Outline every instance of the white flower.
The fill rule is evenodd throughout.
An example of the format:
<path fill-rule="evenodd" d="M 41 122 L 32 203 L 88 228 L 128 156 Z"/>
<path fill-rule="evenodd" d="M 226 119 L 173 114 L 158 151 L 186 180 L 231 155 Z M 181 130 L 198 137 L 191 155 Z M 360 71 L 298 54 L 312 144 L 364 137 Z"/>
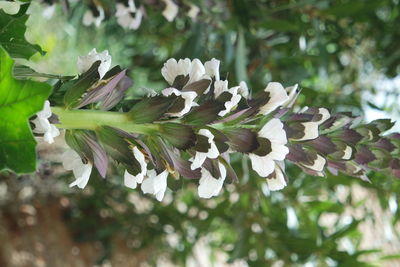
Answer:
<path fill-rule="evenodd" d="M 226 177 L 226 169 L 224 165 L 222 163 L 218 162 L 219 169 L 221 176 L 217 178 L 214 178 L 208 170 L 204 168 L 201 169 L 201 177 L 199 181 L 198 192 L 199 197 L 206 198 L 210 198 L 218 195 L 222 188 L 224 181 Z"/>
<path fill-rule="evenodd" d="M 302 164 L 306 167 L 315 171 L 319 173 L 323 171 L 324 168 L 326 163 L 326 159 L 320 155 L 318 154 L 317 153 L 317 157 L 314 161 L 312 165 Z M 320 174 L 321 176 L 323 175 L 321 174 Z"/>
<path fill-rule="evenodd" d="M 171 0 L 163 0 L 163 1 L 166 5 L 165 9 L 163 10 L 162 14 L 168 21 L 172 22 L 177 15 L 178 13 L 178 6 Z"/>
<path fill-rule="evenodd" d="M 54 2 L 53 4 L 49 5 L 43 10 L 42 15 L 45 19 L 49 19 L 53 17 L 54 13 L 55 13 L 56 5 Z"/>
<path fill-rule="evenodd" d="M 252 168 L 262 177 L 266 177 L 274 172 L 275 166 L 275 161 L 280 161 L 284 160 L 286 156 L 289 152 L 289 149 L 285 145 L 287 142 L 286 134 L 283 128 L 282 122 L 278 119 L 274 118 L 264 125 L 257 136 L 268 139 L 270 143 L 271 151 L 267 155 L 261 156 L 251 153 L 249 155 L 252 164 Z"/>
<path fill-rule="evenodd" d="M 173 94 L 177 96 L 181 96 L 184 100 L 184 106 L 182 110 L 181 111 L 172 113 L 168 113 L 169 116 L 176 117 L 181 117 L 187 113 L 191 110 L 191 107 L 198 106 L 198 104 L 193 100 L 197 97 L 197 93 L 192 91 L 182 92 L 174 88 L 167 88 L 163 90 L 162 91 L 162 95 L 167 96 L 171 96 L 169 95 Z"/>
<path fill-rule="evenodd" d="M 318 130 L 320 125 L 324 122 L 330 118 L 330 114 L 328 110 L 324 108 L 319 108 L 317 112 L 321 115 L 321 119 L 317 121 L 311 121 L 300 123 L 303 125 L 304 129 L 304 136 L 300 138 L 297 139 L 295 138 L 292 139 L 298 141 L 303 141 L 315 139 L 319 136 L 319 132 Z"/>
<path fill-rule="evenodd" d="M 288 93 L 288 99 L 281 105 L 284 107 L 286 107 L 291 108 L 294 104 L 296 100 L 298 95 L 299 95 L 298 84 L 293 85 L 295 86 L 288 87 L 285 89 Z"/>
<path fill-rule="evenodd" d="M 156 171 L 154 170 L 148 170 L 147 175 L 148 178 L 144 180 L 141 187 L 142 191 L 146 194 L 150 193 L 155 195 L 158 201 L 162 201 L 163 198 L 167 187 L 167 183 L 168 171 L 166 170 L 157 175 Z"/>
<path fill-rule="evenodd" d="M 76 179 L 74 182 L 69 185 L 70 187 L 77 186 L 82 189 L 86 186 L 89 180 L 91 173 L 93 165 L 89 162 L 86 164 L 83 163 L 81 158 L 80 157 L 74 150 L 70 149 L 65 152 L 62 157 L 63 159 L 63 167 L 67 170 L 72 170 L 74 175 Z"/>
<path fill-rule="evenodd" d="M 231 88 L 226 92 L 229 92 L 231 95 L 231 99 L 227 101 L 224 103 L 225 109 L 219 112 L 218 115 L 222 117 L 229 113 L 240 101 L 242 95 L 238 94 L 239 86 L 236 87 Z"/>
<path fill-rule="evenodd" d="M 208 142 L 210 146 L 207 152 L 202 152 L 196 151 L 195 157 L 190 159 L 192 161 L 191 168 L 193 170 L 198 168 L 201 167 L 206 159 L 207 158 L 215 159 L 219 156 L 219 152 L 217 147 L 214 141 L 214 136 L 209 130 L 205 129 L 200 129 L 197 135 L 201 135 L 207 138 L 208 138 Z"/>
<path fill-rule="evenodd" d="M 231 94 L 231 98 L 224 103 L 225 109 L 219 112 L 218 115 L 220 116 L 224 116 L 228 113 L 240 102 L 241 96 L 238 92 L 239 92 L 240 86 L 238 86 L 228 89 L 228 81 L 226 81 L 218 80 L 214 82 L 214 94 L 215 98 L 219 97 L 222 93 L 227 92 Z"/>
<path fill-rule="evenodd" d="M 48 118 L 50 118 L 52 114 L 50 106 L 50 103 L 47 99 L 44 104 L 43 110 L 37 113 L 37 118 L 36 118 L 32 121 L 35 125 L 35 129 L 32 131 L 36 133 L 40 133 L 44 134 L 44 140 L 50 144 L 54 142 L 54 137 L 56 137 L 60 135 L 60 133 L 57 127 L 49 122 Z"/>
<path fill-rule="evenodd" d="M 103 52 L 99 53 L 98 54 L 95 48 L 89 52 L 87 56 L 79 56 L 77 62 L 77 66 L 79 73 L 83 73 L 90 69 L 90 68 L 95 62 L 100 60 L 101 62 L 98 68 L 98 72 L 100 77 L 100 79 L 102 79 L 111 66 L 111 57 L 108 52 L 108 50 L 104 50 Z"/>
<path fill-rule="evenodd" d="M 200 8 L 197 6 L 191 3 L 189 5 L 190 8 L 187 14 L 192 20 L 195 20 L 200 11 Z"/>
<path fill-rule="evenodd" d="M 349 160 L 351 158 L 353 151 L 353 149 L 351 147 L 346 145 L 346 147 L 344 151 L 344 155 L 342 157 L 343 160 Z"/>
<path fill-rule="evenodd" d="M 220 61 L 214 58 L 213 58 L 209 61 L 205 62 L 204 66 L 205 68 L 205 73 L 212 78 L 213 77 L 215 77 L 215 80 L 218 81 L 220 80 L 220 72 L 219 74 Z"/>
<path fill-rule="evenodd" d="M 191 60 L 187 58 L 181 59 L 177 62 L 175 59 L 171 58 L 165 62 L 163 67 L 161 71 L 162 75 L 167 82 L 172 85 L 178 75 L 189 76 L 188 84 L 195 82 L 205 77 L 205 69 L 202 63 L 197 59 Z"/>
<path fill-rule="evenodd" d="M 249 90 L 246 82 L 242 81 L 239 84 L 240 87 L 238 91 L 241 96 L 242 94 L 242 97 L 247 98 L 249 95 Z"/>
<path fill-rule="evenodd" d="M 0 9 L 3 9 L 4 12 L 11 15 L 17 14 L 20 8 L 21 3 L 20 3 L 16 1 L 0 1 Z"/>
<path fill-rule="evenodd" d="M 274 174 L 266 179 L 269 190 L 274 191 L 280 190 L 287 186 L 283 171 L 280 167 L 279 164 L 276 163 L 275 165 Z"/>
<path fill-rule="evenodd" d="M 286 91 L 280 83 L 274 82 L 269 82 L 267 86 L 264 91 L 269 93 L 269 99 L 267 103 L 264 106 L 260 107 L 260 112 L 258 113 L 266 115 L 270 113 L 287 101 L 289 98 Z"/>
<path fill-rule="evenodd" d="M 128 187 L 134 189 L 138 186 L 136 185 L 142 183 L 147 171 L 147 163 L 146 163 L 144 154 L 135 146 L 133 149 L 133 153 L 136 160 L 139 162 L 140 166 L 140 171 L 137 175 L 133 175 L 131 174 L 126 170 L 125 169 L 124 178 L 124 185 Z"/>
<path fill-rule="evenodd" d="M 214 94 L 215 98 L 216 98 L 222 94 L 224 92 L 228 91 L 228 81 L 226 80 L 218 80 L 214 82 Z"/>
<path fill-rule="evenodd" d="M 83 18 L 83 23 L 85 26 L 89 26 L 92 24 L 93 24 L 97 27 L 99 27 L 101 23 L 104 19 L 105 17 L 104 13 L 104 9 L 100 6 L 95 7 L 97 8 L 99 14 L 98 16 L 94 16 L 93 12 L 91 10 L 87 10 L 84 15 Z"/>
<path fill-rule="evenodd" d="M 117 22 L 124 28 L 131 29 L 135 30 L 139 28 L 143 16 L 143 12 L 142 8 L 138 9 L 137 9 L 133 0 L 129 0 L 128 2 L 128 6 L 125 6 L 125 5 L 121 3 L 117 3 L 116 6 L 117 11 L 116 12 Z M 133 17 L 132 15 L 134 12 L 135 16 Z"/>
<path fill-rule="evenodd" d="M 184 59 L 180 59 L 178 62 L 173 58 L 167 60 L 164 64 L 163 68 L 161 70 L 162 75 L 167 82 L 171 85 L 172 85 L 174 81 L 177 76 L 181 75 L 185 76 L 189 74 L 191 67 L 191 63 L 190 59 L 186 58 Z"/>
<path fill-rule="evenodd" d="M 205 73 L 205 68 L 204 66 L 199 59 L 195 58 L 197 59 L 193 59 L 191 63 L 191 67 L 189 75 L 189 79 L 188 84 L 195 82 L 199 80 L 204 77 Z"/>

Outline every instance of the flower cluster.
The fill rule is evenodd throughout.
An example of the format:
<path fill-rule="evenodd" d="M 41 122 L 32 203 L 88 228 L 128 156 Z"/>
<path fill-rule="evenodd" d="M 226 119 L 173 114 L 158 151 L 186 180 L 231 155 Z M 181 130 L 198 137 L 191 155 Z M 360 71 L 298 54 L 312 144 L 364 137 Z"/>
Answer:
<path fill-rule="evenodd" d="M 85 26 L 89 26 L 93 25 L 98 28 L 104 20 L 110 17 L 114 16 L 121 27 L 132 30 L 137 30 L 140 26 L 143 18 L 146 14 L 146 5 L 153 5 L 153 8 L 159 9 L 161 14 L 167 21 L 172 22 L 177 16 L 179 12 L 179 9 L 194 21 L 200 12 L 200 8 L 192 2 L 184 2 L 184 5 L 179 6 L 174 0 L 163 0 L 158 3 L 145 3 L 145 1 L 137 0 L 118 0 L 107 3 L 96 1 L 88 1 L 87 9 L 83 16 L 82 21 Z M 52 0 L 48 0 L 42 2 L 47 5 L 47 6 L 43 12 L 44 17 L 49 18 L 54 14 L 56 6 L 55 3 L 58 1 Z"/>
<path fill-rule="evenodd" d="M 143 193 L 154 195 L 161 202 L 167 189 L 169 180 L 183 178 L 198 180 L 198 195 L 204 199 L 219 195 L 224 183 L 239 180 L 230 163 L 230 155 L 237 152 L 249 158 L 253 171 L 265 180 L 270 190 L 280 190 L 288 184 L 288 178 L 285 173 L 285 165 L 289 160 L 311 175 L 324 176 L 326 169 L 336 175 L 340 172 L 367 180 L 366 171 L 388 169 L 396 176 L 400 176 L 400 135 L 381 136 L 393 125 L 389 120 L 379 120 L 366 124 L 359 124 L 357 119 L 346 113 L 331 114 L 326 108 L 306 108 L 298 112 L 290 110 L 300 91 L 297 85 L 285 88 L 278 82 L 270 82 L 263 91 L 253 94 L 244 81 L 237 86 L 230 87 L 228 81 L 220 78 L 220 60 L 213 59 L 204 63 L 197 59 L 169 59 L 160 71 L 168 86 L 159 92 L 135 101 L 124 101 L 124 92 L 133 84 L 120 67 L 111 68 L 111 58 L 106 51 L 99 53 L 93 49 L 88 56 L 78 58 L 78 68 L 81 74 L 78 78 L 62 81 L 54 91 L 50 101 L 65 106 L 52 108 L 59 122 L 58 127 L 67 129 L 65 136 L 67 144 L 74 150 L 66 151 L 64 166 L 67 170 L 73 170 L 76 180 L 71 186 L 85 187 L 94 167 L 99 175 L 106 177 L 110 158 L 124 170 L 124 185 L 134 190 L 139 184 Z M 55 136 L 52 126 L 42 130 L 40 120 L 45 120 L 51 115 L 47 102 L 45 114 L 39 114 L 33 122 L 36 126 L 35 131 L 45 132 L 45 136 Z"/>

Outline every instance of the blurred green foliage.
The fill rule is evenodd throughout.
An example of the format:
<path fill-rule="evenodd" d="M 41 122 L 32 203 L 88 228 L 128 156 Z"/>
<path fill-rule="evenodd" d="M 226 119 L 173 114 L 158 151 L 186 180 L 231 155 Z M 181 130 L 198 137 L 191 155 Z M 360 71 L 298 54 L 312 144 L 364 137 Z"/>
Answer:
<path fill-rule="evenodd" d="M 232 85 L 246 79 L 253 92 L 262 90 L 269 81 L 280 81 L 286 86 L 299 83 L 303 89 L 297 104 L 328 107 L 335 111 L 350 111 L 362 115 L 362 92 L 377 91 L 374 77 L 396 77 L 399 71 L 400 52 L 400 6 L 397 0 L 334 0 L 262 1 L 231 0 L 227 1 L 195 1 L 202 10 L 196 21 L 181 15 L 169 24 L 161 15 L 162 7 L 146 7 L 147 15 L 138 31 L 127 31 L 120 27 L 113 16 L 98 28 L 83 26 L 81 22 L 85 7 L 83 2 L 76 3 L 66 16 L 60 8 L 50 22 L 41 18 L 41 6 L 31 6 L 30 38 L 49 52 L 44 58 L 37 56 L 35 68 L 40 71 L 67 74 L 76 74 L 75 63 L 78 55 L 86 54 L 93 46 L 99 50 L 108 49 L 113 57 L 113 63 L 129 68 L 135 84 L 128 93 L 130 99 L 146 93 L 145 87 L 160 90 L 165 86 L 160 71 L 164 61 L 171 57 L 180 58 L 187 57 L 207 60 L 213 57 L 221 59 L 221 73 Z M 398 205 L 400 183 L 383 173 L 371 173 L 371 184 L 344 176 L 323 178 L 307 176 L 294 166 L 286 166 L 290 185 L 281 192 L 268 192 L 263 185 L 263 181 L 248 170 L 245 159 L 232 158 L 233 165 L 238 174 L 240 183 L 226 186 L 223 194 L 211 200 L 202 200 L 197 197 L 195 183 L 189 183 L 161 204 L 137 191 L 125 188 L 117 171 L 105 181 L 95 177 L 84 192 L 67 191 L 72 206 L 66 213 L 66 218 L 79 241 L 100 240 L 106 249 L 99 261 L 106 260 L 113 248 L 110 241 L 113 235 L 122 234 L 129 240 L 133 240 L 135 249 L 151 248 L 155 265 L 158 255 L 167 255 L 174 263 L 184 265 L 198 242 L 205 239 L 214 254 L 222 252 L 227 253 L 230 263 L 242 258 L 251 266 L 268 266 L 279 261 L 285 266 L 304 266 L 307 262 L 313 266 L 374 266 L 382 264 L 384 255 L 376 251 L 361 250 L 359 246 L 363 235 L 357 226 L 364 220 L 373 220 L 372 207 L 366 206 L 349 192 L 343 194 L 343 188 L 351 188 L 358 184 L 368 188 L 370 194 L 376 194 L 382 207 L 387 210 L 389 200 Z M 361 218 L 349 217 L 348 208 L 364 210 Z M 331 226 L 323 226 L 322 216 L 335 214 Z M 398 222 L 400 213 L 397 208 L 392 209 L 392 226 Z M 372 253 L 376 259 L 373 263 L 364 257 Z M 399 92 L 393 91 L 390 96 L 395 98 Z M 176 242 L 171 241 L 171 236 L 176 238 Z M 347 242 L 352 246 L 343 246 Z"/>

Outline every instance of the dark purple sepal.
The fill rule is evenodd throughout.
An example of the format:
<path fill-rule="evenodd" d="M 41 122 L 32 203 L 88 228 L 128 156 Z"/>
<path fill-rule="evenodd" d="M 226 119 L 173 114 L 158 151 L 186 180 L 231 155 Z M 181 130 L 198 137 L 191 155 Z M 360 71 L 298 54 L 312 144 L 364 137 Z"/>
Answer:
<path fill-rule="evenodd" d="M 92 132 L 84 130 L 67 130 L 65 137 L 67 144 L 77 152 L 81 157 L 81 158 L 85 158 L 93 163 L 101 176 L 105 178 L 107 172 L 108 164 L 108 157 L 104 149 L 98 142 L 96 136 Z"/>
<path fill-rule="evenodd" d="M 390 166 L 392 173 L 395 177 L 400 178 L 400 159 L 392 159 L 390 162 Z"/>
<path fill-rule="evenodd" d="M 208 171 L 209 171 L 212 176 L 213 177 L 217 179 L 220 178 L 221 175 L 220 170 L 218 165 L 219 159 L 214 159 L 206 158 L 202 166 L 203 167 Z"/>
<path fill-rule="evenodd" d="M 106 97 L 102 102 L 100 106 L 100 109 L 105 110 L 109 110 L 111 109 L 115 106 L 123 99 L 128 88 L 130 88 L 133 84 L 133 80 L 126 76 L 122 78 L 122 79 L 118 84 L 116 88 L 109 94 Z"/>
<path fill-rule="evenodd" d="M 227 143 L 228 139 L 226 135 L 220 131 L 215 129 L 211 127 L 204 127 L 207 129 L 214 135 L 214 141 L 217 147 L 220 154 L 224 153 L 225 152 L 229 149 L 229 145 Z"/>
<path fill-rule="evenodd" d="M 288 156 L 287 154 L 286 159 L 293 162 L 297 164 L 298 163 L 303 162 L 309 165 L 311 165 L 313 164 L 313 160 L 309 159 L 308 155 L 307 157 L 307 153 L 304 149 L 300 144 L 290 144 L 289 146 L 288 144 L 289 151 Z"/>
<path fill-rule="evenodd" d="M 102 80 L 98 86 L 94 88 L 89 90 L 82 98 L 76 106 L 76 108 L 80 108 L 89 104 L 99 102 L 105 100 L 108 95 L 115 89 L 120 81 L 124 78 L 126 74 L 126 70 L 123 70 L 118 74 L 106 81 Z"/>
<path fill-rule="evenodd" d="M 179 90 L 183 90 L 181 89 L 186 85 L 190 78 L 189 75 L 183 76 L 185 75 L 178 75 L 175 79 L 172 85 L 170 86 Z"/>
<path fill-rule="evenodd" d="M 200 168 L 193 170 L 191 168 L 191 163 L 187 160 L 183 159 L 179 153 L 179 151 L 173 151 L 173 149 L 169 148 L 160 138 L 158 141 L 159 144 L 165 160 L 167 161 L 169 165 L 173 168 L 181 175 L 186 178 L 193 179 L 199 179 L 201 176 Z"/>
<path fill-rule="evenodd" d="M 215 101 L 210 100 L 205 102 L 199 106 L 198 107 L 194 107 L 191 112 L 184 116 L 182 120 L 187 124 L 203 126 L 211 123 L 217 119 L 219 117 L 218 114 L 224 107 L 222 104 Z"/>
<path fill-rule="evenodd" d="M 171 97 L 155 96 L 153 97 L 145 98 L 137 102 L 131 109 L 127 114 L 133 122 L 139 124 L 146 123 L 150 123 L 161 118 L 173 104 L 177 97 Z"/>
<path fill-rule="evenodd" d="M 136 175 L 140 172 L 140 164 L 135 158 L 133 154 L 132 147 L 132 143 L 118 131 L 111 127 L 104 126 L 106 127 L 101 127 L 96 130 L 96 134 L 99 140 L 103 146 L 109 156 L 117 162 L 123 164 L 125 167 L 131 174 Z"/>
<path fill-rule="evenodd" d="M 196 140 L 196 136 L 191 126 L 186 125 L 177 123 L 162 123 L 159 127 L 159 134 L 172 145 L 180 150 L 184 150 L 189 148 L 195 145 Z"/>
<path fill-rule="evenodd" d="M 237 151 L 243 153 L 248 153 L 258 148 L 259 144 L 257 140 L 257 133 L 245 128 L 232 128 L 224 131 L 225 134 L 228 138 L 228 143 L 232 150 Z"/>
<path fill-rule="evenodd" d="M 381 137 L 374 145 L 377 148 L 379 148 L 387 151 L 390 152 L 394 151 L 396 148 L 396 146 L 392 144 L 390 140 L 386 138 Z"/>
<path fill-rule="evenodd" d="M 65 87 L 66 91 L 64 95 L 64 103 L 66 108 L 74 108 L 79 102 L 79 100 L 82 96 L 87 90 L 89 88 L 95 84 L 99 79 L 98 67 L 100 66 L 101 60 L 94 62 L 90 69 L 81 75 L 80 75 L 78 79 L 69 81 L 62 86 Z"/>
<path fill-rule="evenodd" d="M 331 136 L 338 140 L 343 141 L 349 145 L 355 146 L 358 143 L 363 139 L 363 136 L 354 130 L 345 128 L 346 129 L 339 130 L 339 131 L 329 135 Z"/>
<path fill-rule="evenodd" d="M 376 160 L 376 158 L 374 154 L 370 151 L 367 146 L 363 145 L 361 145 L 356 148 L 356 151 L 354 159 L 355 162 L 361 165 L 365 165 L 375 160 Z"/>
<path fill-rule="evenodd" d="M 380 133 L 382 133 L 387 131 L 393 127 L 395 123 L 390 120 L 392 119 L 380 119 L 370 122 L 369 124 L 373 125 L 377 128 L 379 129 Z"/>
<path fill-rule="evenodd" d="M 204 79 L 197 81 L 186 85 L 186 86 L 183 87 L 182 91 L 193 91 L 197 93 L 198 95 L 202 95 L 210 86 L 211 82 L 211 80 L 207 79 Z"/>
<path fill-rule="evenodd" d="M 238 182 L 238 178 L 236 173 L 232 167 L 229 163 L 224 157 L 220 156 L 219 159 L 220 163 L 223 164 L 226 169 L 226 179 L 225 181 L 229 184 L 234 182 Z"/>
<path fill-rule="evenodd" d="M 308 142 L 307 143 L 309 144 L 319 153 L 326 156 L 326 155 L 331 154 L 337 151 L 337 149 L 336 145 L 332 142 L 330 138 L 326 136 L 320 136 L 315 139 L 311 140 Z"/>
<path fill-rule="evenodd" d="M 300 123 L 294 122 L 290 123 L 286 122 L 284 124 L 284 129 L 286 133 L 288 139 L 300 139 L 304 137 L 305 135 L 305 131 L 306 129 L 304 125 Z"/>

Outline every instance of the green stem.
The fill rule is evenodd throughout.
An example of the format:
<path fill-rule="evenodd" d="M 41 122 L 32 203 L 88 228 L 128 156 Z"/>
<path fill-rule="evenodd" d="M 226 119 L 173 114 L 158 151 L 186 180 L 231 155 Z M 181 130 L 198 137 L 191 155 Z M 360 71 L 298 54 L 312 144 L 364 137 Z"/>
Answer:
<path fill-rule="evenodd" d="M 156 132 L 160 129 L 158 124 L 136 124 L 128 117 L 126 113 L 105 111 L 91 110 L 69 110 L 59 107 L 51 107 L 53 113 L 57 115 L 60 122 L 56 127 L 67 129 L 78 129 L 95 130 L 102 126 L 108 126 L 117 128 L 131 133 L 146 134 L 151 134 Z"/>

